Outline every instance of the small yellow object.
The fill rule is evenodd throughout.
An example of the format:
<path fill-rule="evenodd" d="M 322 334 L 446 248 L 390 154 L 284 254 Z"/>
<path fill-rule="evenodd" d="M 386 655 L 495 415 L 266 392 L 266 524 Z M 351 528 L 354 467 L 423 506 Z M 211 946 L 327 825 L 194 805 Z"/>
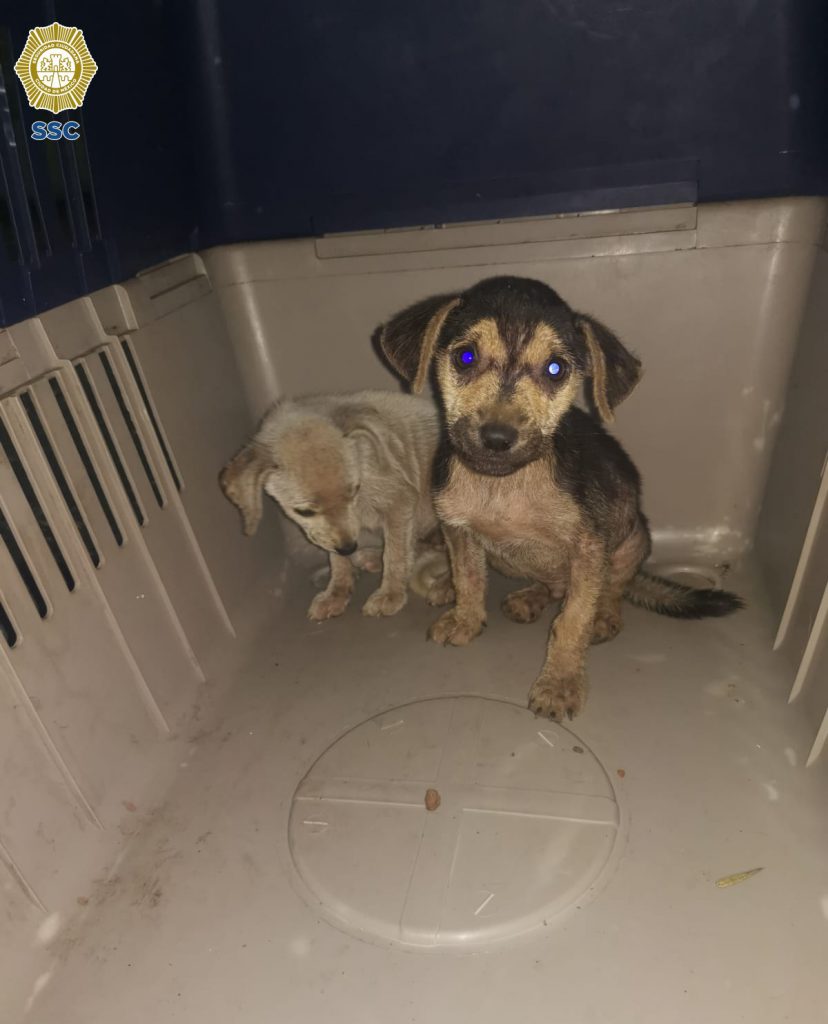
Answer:
<path fill-rule="evenodd" d="M 715 885 L 720 888 L 728 887 L 739 884 L 747 880 L 762 871 L 763 867 L 758 867 L 749 870 L 722 877 L 716 880 Z"/>

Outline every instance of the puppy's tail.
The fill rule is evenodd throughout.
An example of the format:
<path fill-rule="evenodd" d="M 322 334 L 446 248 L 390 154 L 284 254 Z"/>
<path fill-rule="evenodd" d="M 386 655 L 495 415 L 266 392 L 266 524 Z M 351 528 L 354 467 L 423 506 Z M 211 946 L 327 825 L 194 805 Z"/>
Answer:
<path fill-rule="evenodd" d="M 640 571 L 629 584 L 624 595 L 633 605 L 671 617 L 686 619 L 698 619 L 708 617 L 720 617 L 744 608 L 744 601 L 737 595 L 728 591 L 710 588 L 704 589 L 689 587 L 665 578 Z"/>

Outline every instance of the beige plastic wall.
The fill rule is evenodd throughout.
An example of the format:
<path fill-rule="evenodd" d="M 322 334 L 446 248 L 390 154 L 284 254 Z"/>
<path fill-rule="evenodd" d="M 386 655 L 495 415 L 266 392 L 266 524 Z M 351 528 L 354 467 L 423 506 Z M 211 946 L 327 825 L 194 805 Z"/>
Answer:
<path fill-rule="evenodd" d="M 461 289 L 487 274 L 522 274 L 548 281 L 575 307 L 593 313 L 617 331 L 644 361 L 645 379 L 618 415 L 617 431 L 644 472 L 647 505 L 661 553 L 668 558 L 690 556 L 717 561 L 732 560 L 751 547 L 774 439 L 784 408 L 786 383 L 825 218 L 823 201 L 805 199 L 691 207 L 664 208 L 233 246 L 204 254 L 239 358 L 251 408 L 261 413 L 274 393 L 388 385 L 389 380 L 367 341 L 378 323 L 408 303 L 432 293 Z"/>

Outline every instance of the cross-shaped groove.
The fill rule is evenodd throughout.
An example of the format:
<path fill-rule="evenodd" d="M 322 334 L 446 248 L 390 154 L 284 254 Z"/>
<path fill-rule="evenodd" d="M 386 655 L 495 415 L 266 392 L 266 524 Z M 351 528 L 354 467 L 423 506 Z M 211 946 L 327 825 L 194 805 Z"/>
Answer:
<path fill-rule="evenodd" d="M 471 785 L 446 782 L 441 785 L 441 808 L 433 814 L 447 817 L 465 813 L 488 813 L 536 817 L 588 824 L 618 826 L 618 811 L 616 803 L 609 797 L 585 794 L 554 792 L 522 788 Z M 299 788 L 295 798 L 297 802 L 357 803 L 420 808 L 426 813 L 424 803 L 426 789 L 436 784 L 433 780 L 407 781 L 333 778 L 324 780 L 306 779 Z"/>

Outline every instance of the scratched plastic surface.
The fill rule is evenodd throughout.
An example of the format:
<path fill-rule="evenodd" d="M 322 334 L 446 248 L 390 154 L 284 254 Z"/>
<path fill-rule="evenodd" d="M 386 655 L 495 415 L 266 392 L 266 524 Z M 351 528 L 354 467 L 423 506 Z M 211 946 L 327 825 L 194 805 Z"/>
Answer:
<path fill-rule="evenodd" d="M 297 789 L 289 822 L 293 862 L 306 888 L 336 925 L 368 937 L 420 947 L 478 947 L 543 928 L 596 891 L 611 859 L 619 833 L 619 810 L 610 781 L 597 758 L 564 728 L 536 719 L 526 710 L 501 701 L 460 696 L 416 702 L 370 719 L 340 738 L 320 758 Z M 439 790 L 440 808 L 429 813 L 423 799 L 428 788 Z"/>

